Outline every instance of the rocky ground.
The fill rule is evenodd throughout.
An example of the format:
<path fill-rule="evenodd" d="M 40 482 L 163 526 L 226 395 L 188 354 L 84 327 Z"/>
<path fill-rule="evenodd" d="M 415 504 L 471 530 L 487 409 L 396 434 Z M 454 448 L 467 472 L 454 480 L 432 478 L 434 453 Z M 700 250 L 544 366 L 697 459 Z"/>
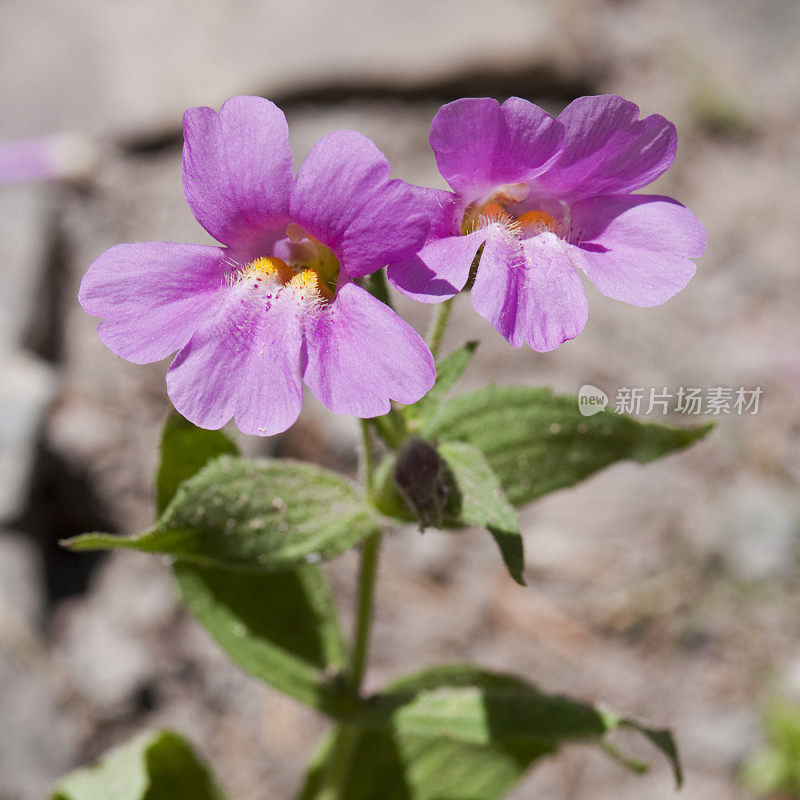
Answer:
<path fill-rule="evenodd" d="M 548 385 L 568 393 L 589 382 L 613 396 L 620 387 L 761 386 L 764 392 L 757 416 L 722 416 L 714 434 L 691 450 L 647 467 L 621 463 L 574 489 L 552 495 L 524 511 L 529 588 L 510 582 L 486 536 L 398 530 L 389 535 L 381 568 L 371 687 L 405 670 L 446 660 L 470 659 L 674 728 L 686 764 L 685 800 L 750 798 L 738 779 L 739 766 L 761 739 L 761 711 L 771 695 L 800 696 L 799 552 L 800 384 L 798 173 L 800 166 L 799 6 L 794 0 L 730 3 L 720 0 L 600 0 L 342 4 L 225 2 L 120 4 L 81 0 L 53 7 L 37 0 L 8 0 L 0 6 L 0 135 L 10 138 L 78 130 L 90 135 L 96 158 L 82 181 L 0 186 L 0 466 L 0 800 L 43 798 L 54 778 L 141 730 L 163 725 L 186 731 L 213 763 L 223 785 L 239 800 L 290 798 L 324 724 L 316 715 L 239 673 L 180 609 L 167 571 L 159 560 L 127 553 L 101 558 L 62 552 L 57 538 L 92 529 L 135 531 L 150 522 L 157 436 L 168 407 L 163 380 L 167 365 L 133 366 L 106 351 L 75 300 L 80 276 L 94 257 L 116 242 L 146 240 L 207 241 L 183 201 L 180 184 L 180 112 L 190 104 L 218 105 L 229 94 L 258 91 L 285 108 L 298 162 L 320 135 L 338 128 L 359 128 L 387 153 L 399 178 L 438 186 L 427 128 L 439 103 L 462 95 L 525 96 L 556 112 L 578 94 L 614 91 L 675 120 L 679 129 L 679 160 L 655 189 L 685 202 L 708 227 L 709 247 L 689 288 L 661 309 L 633 309 L 590 291 L 590 322 L 580 338 L 547 355 L 510 349 L 461 299 L 445 348 L 475 337 L 482 343 L 464 386 L 493 381 Z M 575 746 L 542 763 L 512 795 L 519 800 L 656 800 L 673 795 L 667 768 L 660 760 L 649 775 L 636 778 L 591 748 Z M 355 427 L 307 399 L 301 423 L 275 440 L 243 443 L 250 451 L 299 456 L 352 472 L 355 464 Z M 344 613 L 350 608 L 355 562 L 349 555 L 330 567 Z M 428 310 L 400 301 L 409 319 L 423 329 Z"/>

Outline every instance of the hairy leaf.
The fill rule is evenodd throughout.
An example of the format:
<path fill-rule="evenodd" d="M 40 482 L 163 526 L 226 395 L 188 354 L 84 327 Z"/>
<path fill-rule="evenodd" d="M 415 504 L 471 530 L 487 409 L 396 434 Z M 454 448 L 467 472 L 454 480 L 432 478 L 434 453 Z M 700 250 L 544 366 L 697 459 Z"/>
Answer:
<path fill-rule="evenodd" d="M 354 486 L 339 475 L 314 465 L 287 460 L 246 460 L 225 455 L 212 461 L 193 477 L 183 483 L 152 531 L 129 537 L 102 534 L 87 534 L 68 540 L 65 544 L 75 550 L 123 548 L 170 555 L 177 559 L 202 564 L 259 571 L 282 570 L 335 557 L 378 530 L 378 519 Z"/>
<path fill-rule="evenodd" d="M 586 418 L 579 413 L 577 397 L 556 396 L 549 389 L 492 385 L 448 400 L 423 426 L 419 435 L 437 441 L 462 441 L 479 448 L 498 477 L 508 499 L 518 506 L 558 489 L 572 485 L 613 463 L 625 459 L 645 463 L 687 446 L 704 437 L 714 425 L 710 424 L 685 429 L 644 422 L 607 410 Z"/>
<path fill-rule="evenodd" d="M 443 442 L 437 449 L 449 468 L 453 478 L 455 496 L 450 506 L 459 521 L 487 528 L 494 538 L 499 548 L 505 564 L 514 580 L 523 585 L 524 555 L 523 541 L 516 512 L 504 494 L 499 481 L 479 449 L 463 442 Z"/>
<path fill-rule="evenodd" d="M 222 455 L 238 455 L 238 447 L 226 434 L 218 430 L 208 430 L 197 427 L 174 411 L 166 421 L 163 429 L 160 450 L 160 462 L 156 478 L 157 500 L 157 510 L 160 515 L 174 496 L 180 484 L 197 473 L 211 460 Z"/>
<path fill-rule="evenodd" d="M 400 681 L 367 702 L 359 721 L 362 726 L 354 746 L 354 759 L 341 800 L 370 800 L 376 796 L 386 800 L 495 800 L 504 796 L 522 777 L 533 762 L 569 741 L 596 741 L 601 743 L 606 733 L 621 725 L 634 725 L 663 750 L 672 763 L 676 779 L 680 784 L 680 770 L 672 738 L 668 732 L 647 728 L 567 698 L 543 694 L 525 682 L 510 676 L 492 673 L 470 666 L 449 666 L 433 669 Z M 298 800 L 315 800 L 323 786 L 334 737 L 328 738 L 313 764 Z"/>
<path fill-rule="evenodd" d="M 179 562 L 173 568 L 185 604 L 233 662 L 250 674 L 305 703 L 325 711 L 336 711 L 342 692 L 335 680 L 345 662 L 344 646 L 333 597 L 325 577 L 317 566 L 307 566 L 280 573 L 246 573 L 236 570 Z"/>

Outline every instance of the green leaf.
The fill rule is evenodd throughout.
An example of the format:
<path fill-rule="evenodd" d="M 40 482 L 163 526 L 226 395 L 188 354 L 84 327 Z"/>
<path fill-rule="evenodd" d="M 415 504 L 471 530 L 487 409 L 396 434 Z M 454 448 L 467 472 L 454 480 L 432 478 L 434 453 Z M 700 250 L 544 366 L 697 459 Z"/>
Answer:
<path fill-rule="evenodd" d="M 211 460 L 222 455 L 238 455 L 238 447 L 226 434 L 218 430 L 206 430 L 197 427 L 174 411 L 166 420 L 162 433 L 160 452 L 160 462 L 156 478 L 157 500 L 157 510 L 160 515 L 174 496 L 180 484 L 197 473 Z"/>
<path fill-rule="evenodd" d="M 334 795 L 339 800 L 442 800 L 456 797 L 460 800 L 472 800 L 474 796 L 431 794 L 427 789 L 425 783 L 428 776 L 422 775 L 422 786 L 413 788 L 405 772 L 410 763 L 402 757 L 393 736 L 380 732 L 355 729 L 352 733 L 352 759 L 342 793 Z M 332 796 L 323 792 L 330 767 L 330 759 L 335 749 L 337 738 L 345 733 L 342 728 L 337 728 L 327 734 L 312 761 L 297 800 L 316 800 Z M 466 753 L 462 751 L 454 754 L 458 758 L 463 757 Z M 478 795 L 474 800 L 484 800 Z"/>
<path fill-rule="evenodd" d="M 449 467 L 458 496 L 452 501 L 450 508 L 454 505 L 457 518 L 463 523 L 486 527 L 494 538 L 499 548 L 505 564 L 514 580 L 523 585 L 524 553 L 518 518 L 514 508 L 507 499 L 496 476 L 479 449 L 463 442 L 443 442 L 437 450 Z"/>
<path fill-rule="evenodd" d="M 676 742 L 670 730 L 650 727 L 629 718 L 620 717 L 612 712 L 604 710 L 603 715 L 606 726 L 609 732 L 618 728 L 627 728 L 638 731 L 653 744 L 668 760 L 672 768 L 676 787 L 681 788 L 683 781 L 683 774 Z M 613 755 L 625 765 L 637 772 L 646 772 L 647 766 L 633 759 L 624 756 L 614 749 Z"/>
<path fill-rule="evenodd" d="M 443 404 L 435 415 L 423 424 L 420 435 L 437 441 L 461 441 L 474 445 L 482 451 L 511 503 L 518 506 L 555 490 L 572 485 L 616 461 L 628 459 L 646 463 L 689 445 L 705 436 L 714 424 L 685 429 L 644 422 L 607 410 L 585 418 L 579 413 L 577 397 L 556 396 L 549 389 L 492 385 L 457 397 Z"/>
<path fill-rule="evenodd" d="M 374 484 L 375 488 L 371 496 L 371 500 L 374 506 L 382 515 L 405 522 L 414 522 L 418 518 L 398 491 L 395 479 L 395 473 L 397 462 L 396 454 L 390 453 L 380 463 L 375 471 Z"/>
<path fill-rule="evenodd" d="M 224 800 L 224 795 L 215 783 L 206 766 L 183 737 L 171 731 L 161 731 L 143 735 L 112 751 L 96 766 L 79 770 L 64 778 L 52 795 L 52 800 L 174 800 L 179 797 L 194 800 Z"/>
<path fill-rule="evenodd" d="M 120 548 L 165 554 L 194 563 L 257 571 L 278 571 L 335 557 L 379 530 L 378 518 L 354 485 L 333 472 L 310 464 L 286 460 L 246 460 L 225 455 L 212 461 L 193 477 L 183 483 L 152 531 L 129 537 L 94 533 L 76 537 L 64 543 L 75 551 Z"/>
<path fill-rule="evenodd" d="M 512 676 L 487 672 L 471 666 L 448 665 L 429 670 L 394 683 L 390 690 L 371 698 L 362 714 L 361 723 L 367 727 L 392 730 L 400 736 L 442 737 L 467 744 L 485 746 L 529 739 L 551 748 L 566 740 L 600 737 L 608 728 L 603 715 L 591 706 L 562 697 L 543 694 L 525 682 Z"/>
<path fill-rule="evenodd" d="M 435 385 L 420 401 L 403 409 L 404 415 L 410 420 L 409 425 L 412 431 L 420 427 L 422 420 L 429 418 L 437 411 L 442 402 L 460 378 L 470 362 L 478 345 L 477 341 L 470 341 L 437 362 L 436 367 L 437 376 Z"/>
<path fill-rule="evenodd" d="M 292 571 L 273 573 L 252 573 L 180 562 L 173 567 L 184 603 L 232 661 L 248 673 L 311 706 L 335 715 L 341 710 L 342 690 L 336 679 L 345 663 L 345 651 L 332 594 L 322 571 L 317 566 L 305 566 Z"/>
<path fill-rule="evenodd" d="M 519 780 L 535 760 L 556 750 L 564 742 L 588 740 L 602 743 L 605 733 L 623 724 L 635 724 L 565 697 L 546 695 L 520 679 L 467 666 L 445 666 L 404 679 L 367 702 L 358 721 L 362 726 L 342 800 L 451 800 L 492 800 L 503 797 Z M 299 800 L 315 800 L 322 786 L 333 739 L 328 738 L 308 775 Z M 673 742 L 668 733 L 638 726 L 671 759 L 678 781 L 680 774 Z"/>
<path fill-rule="evenodd" d="M 325 774 L 337 735 L 341 733 L 342 728 L 338 727 L 327 732 L 323 737 L 320 744 L 308 765 L 307 772 L 302 786 L 295 800 L 314 800 L 320 794 Z"/>
<path fill-rule="evenodd" d="M 503 797 L 521 778 L 532 762 L 551 751 L 531 745 L 486 748 L 461 743 L 442 738 L 414 737 L 400 739 L 391 733 L 373 730 L 356 731 L 353 746 L 354 755 L 340 800 L 491 800 Z M 324 741 L 310 768 L 297 800 L 316 800 L 320 798 L 336 733 L 334 730 Z"/>

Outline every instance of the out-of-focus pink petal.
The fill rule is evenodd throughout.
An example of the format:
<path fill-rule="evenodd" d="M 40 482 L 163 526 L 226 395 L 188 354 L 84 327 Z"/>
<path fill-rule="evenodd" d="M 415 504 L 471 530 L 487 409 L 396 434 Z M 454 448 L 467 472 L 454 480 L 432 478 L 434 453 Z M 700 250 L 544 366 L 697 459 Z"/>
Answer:
<path fill-rule="evenodd" d="M 302 341 L 300 311 L 296 303 L 283 294 L 270 302 L 249 287 L 240 285 L 229 289 L 213 315 L 208 317 L 173 361 L 167 375 L 168 393 L 176 409 L 194 424 L 207 429 L 218 429 L 234 417 L 238 428 L 244 433 L 267 436 L 287 430 L 298 417 L 302 402 L 299 355 Z"/>
<path fill-rule="evenodd" d="M 5 141 L 0 141 L 0 184 L 64 179 L 69 180 L 80 180 L 88 178 L 95 169 L 98 159 L 98 148 L 93 140 L 84 135 L 67 133 L 47 137 Z"/>
<path fill-rule="evenodd" d="M 278 229 L 285 227 L 292 179 L 292 158 L 285 116 L 273 103 L 261 97 L 239 96 L 226 101 L 218 114 L 209 107 L 191 108 L 184 113 L 183 183 L 186 199 L 198 221 L 215 239 L 229 246 L 256 252 L 263 241 L 272 243 Z"/>
<path fill-rule="evenodd" d="M 104 253 L 92 263 L 82 280 L 79 292 L 79 302 L 88 314 L 103 318 L 98 327 L 99 337 L 112 352 L 134 363 L 150 363 L 169 356 L 185 344 L 216 301 L 225 273 L 223 262 L 225 251 L 216 247 L 158 242 L 117 245 Z"/>
<path fill-rule="evenodd" d="M 335 413 L 367 418 L 389 413 L 390 399 L 405 404 L 414 403 L 430 390 L 436 378 L 432 355 L 419 335 L 387 306 L 356 285 L 351 283 L 340 287 L 334 302 L 310 322 L 306 330 L 307 351 L 304 356 L 303 378 L 318 400 Z"/>
<path fill-rule="evenodd" d="M 566 135 L 560 156 L 536 181 L 537 185 L 568 203 L 599 195 L 631 192 L 650 183 L 667 170 L 674 160 L 677 146 L 677 135 L 674 125 L 660 115 L 654 114 L 639 120 L 639 109 L 637 105 L 616 95 L 599 95 L 578 98 L 567 106 L 557 119 L 564 125 Z"/>
<path fill-rule="evenodd" d="M 439 171 L 457 193 L 469 202 L 476 201 L 501 185 L 529 181 L 542 171 L 558 152 L 564 137 L 563 125 L 537 106 L 521 98 L 511 97 L 502 106 L 492 98 L 463 98 L 447 104 L 438 111 L 431 125 L 430 142 L 435 154 Z"/>
<path fill-rule="evenodd" d="M 464 286 L 468 279 L 472 262 L 480 246 L 486 238 L 486 231 L 480 230 L 465 236 L 456 235 L 432 241 L 424 246 L 418 254 L 404 261 L 390 265 L 387 271 L 388 280 L 400 291 L 411 298 L 423 303 L 437 303 L 455 296 Z"/>
<path fill-rule="evenodd" d="M 706 248 L 706 234 L 699 220 L 686 208 L 667 197 L 639 195 L 597 197 L 577 203 L 572 207 L 574 257 L 591 281 L 607 296 L 638 306 L 658 306 L 684 288 L 695 272 L 695 265 L 690 259 L 699 257 Z"/>
<path fill-rule="evenodd" d="M 472 293 L 473 306 L 510 344 L 519 348 L 525 341 L 535 350 L 545 352 L 556 348 L 582 331 L 588 318 L 588 303 L 581 281 L 570 259 L 566 244 L 553 234 L 547 232 L 520 242 L 497 226 L 486 241 Z"/>
<path fill-rule="evenodd" d="M 345 274 L 351 277 L 361 277 L 414 254 L 425 240 L 430 224 L 411 187 L 401 180 L 390 180 L 391 168 L 386 158 L 369 139 L 354 131 L 337 131 L 322 138 L 312 149 L 299 170 L 293 186 L 290 205 L 291 216 L 294 221 L 333 250 L 340 260 Z"/>

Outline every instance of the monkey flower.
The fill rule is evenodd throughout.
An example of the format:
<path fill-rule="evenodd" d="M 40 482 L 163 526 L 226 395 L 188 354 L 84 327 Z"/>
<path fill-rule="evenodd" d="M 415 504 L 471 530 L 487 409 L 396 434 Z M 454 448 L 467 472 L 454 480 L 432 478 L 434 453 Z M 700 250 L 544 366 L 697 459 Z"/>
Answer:
<path fill-rule="evenodd" d="M 154 362 L 178 352 L 167 373 L 167 391 L 177 411 L 202 428 L 218 429 L 232 419 L 247 434 L 272 435 L 288 429 L 300 414 L 303 381 L 323 404 L 336 413 L 368 418 L 389 412 L 390 399 L 406 404 L 418 401 L 436 379 L 431 354 L 420 337 L 406 322 L 355 282 L 391 262 L 409 258 L 423 243 L 430 225 L 410 186 L 389 178 L 390 164 L 373 143 L 358 133 L 338 130 L 317 142 L 294 177 L 286 119 L 274 104 L 262 98 L 242 96 L 229 99 L 218 113 L 207 107 L 189 109 L 184 116 L 183 181 L 185 196 L 197 220 L 222 246 L 208 246 L 155 242 L 116 245 L 97 259 L 83 278 L 78 299 L 87 313 L 102 318 L 97 333 L 112 352 L 134 363 Z"/>
<path fill-rule="evenodd" d="M 676 128 L 658 114 L 640 119 L 638 106 L 613 94 L 578 98 L 555 119 L 532 103 L 514 97 L 501 104 L 490 98 L 465 98 L 442 106 L 432 122 L 430 140 L 440 172 L 454 191 L 416 188 L 419 205 L 431 218 L 430 234 L 420 253 L 389 266 L 388 278 L 402 292 L 422 302 L 438 302 L 453 296 L 467 284 L 474 259 L 481 252 L 471 291 L 473 307 L 516 348 L 525 342 L 538 351 L 550 351 L 580 333 L 588 318 L 588 304 L 580 276 L 581 271 L 604 295 L 638 306 L 659 306 L 683 288 L 696 271 L 692 259 L 701 255 L 707 242 L 703 228 L 692 212 L 668 197 L 632 193 L 650 183 L 670 168 L 676 153 Z"/>

